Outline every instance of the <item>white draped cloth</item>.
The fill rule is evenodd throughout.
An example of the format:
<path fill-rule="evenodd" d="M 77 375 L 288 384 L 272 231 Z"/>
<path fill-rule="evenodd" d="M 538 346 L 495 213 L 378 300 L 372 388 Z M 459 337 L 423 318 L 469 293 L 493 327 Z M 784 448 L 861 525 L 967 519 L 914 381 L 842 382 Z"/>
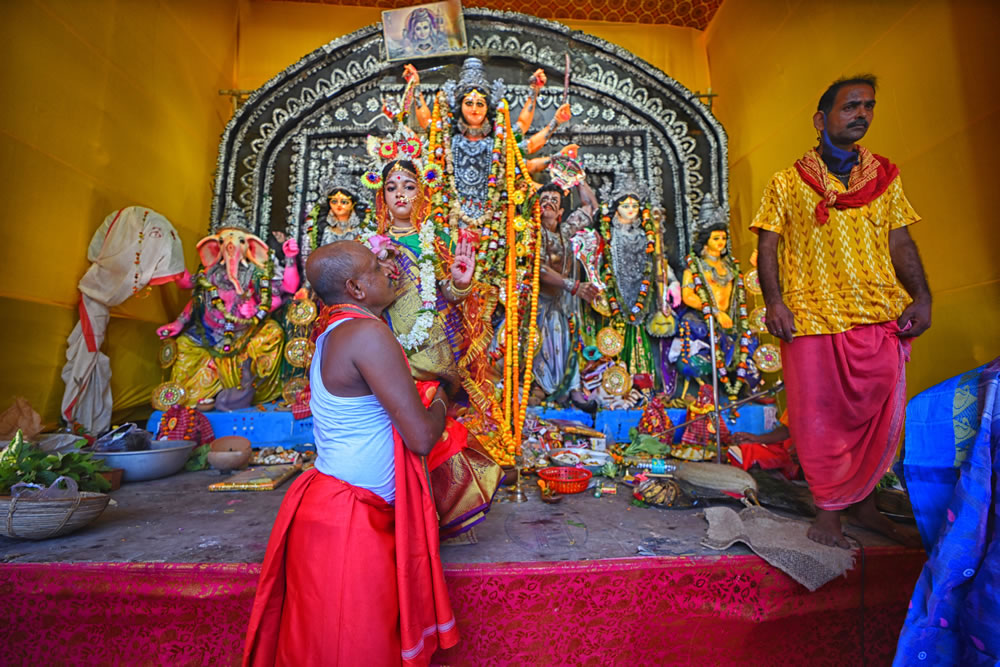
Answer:
<path fill-rule="evenodd" d="M 181 241 L 175 229 L 165 217 L 148 208 L 133 206 L 124 208 L 109 214 L 93 236 L 88 248 L 88 260 L 93 263 L 78 284 L 82 296 L 79 307 L 80 319 L 68 339 L 67 362 L 62 371 L 62 378 L 66 385 L 62 406 L 62 416 L 70 423 L 80 424 L 91 433 L 100 434 L 110 427 L 112 407 L 110 360 L 101 350 L 109 318 L 109 308 L 120 304 L 149 284 L 160 284 L 174 280 L 182 275 L 185 267 Z"/>

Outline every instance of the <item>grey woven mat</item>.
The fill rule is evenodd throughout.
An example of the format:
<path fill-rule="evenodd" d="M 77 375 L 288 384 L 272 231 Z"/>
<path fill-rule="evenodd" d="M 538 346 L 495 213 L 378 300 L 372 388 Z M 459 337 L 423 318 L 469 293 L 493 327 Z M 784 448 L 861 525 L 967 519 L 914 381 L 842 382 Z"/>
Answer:
<path fill-rule="evenodd" d="M 783 518 L 761 507 L 753 506 L 739 512 L 727 507 L 709 507 L 704 512 L 709 524 L 706 536 L 701 544 L 712 549 L 725 550 L 737 542 L 742 542 L 771 565 L 780 569 L 812 592 L 854 567 L 855 551 L 820 544 L 809 539 L 806 534 L 809 527 L 809 522 Z"/>

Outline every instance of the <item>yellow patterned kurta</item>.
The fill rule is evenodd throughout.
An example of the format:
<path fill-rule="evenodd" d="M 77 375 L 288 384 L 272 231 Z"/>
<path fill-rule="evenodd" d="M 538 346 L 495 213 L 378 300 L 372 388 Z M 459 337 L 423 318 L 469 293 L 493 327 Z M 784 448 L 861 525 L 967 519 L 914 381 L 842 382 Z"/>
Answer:
<path fill-rule="evenodd" d="M 896 278 L 889 251 L 889 232 L 921 220 L 904 195 L 899 176 L 894 180 L 884 193 L 867 205 L 843 210 L 829 208 L 829 220 L 823 225 L 817 224 L 815 210 L 821 196 L 804 182 L 794 166 L 776 174 L 765 190 L 761 206 L 751 224 L 751 230 L 767 230 L 780 234 L 778 257 L 783 300 L 794 316 L 797 336 L 840 333 L 862 325 L 887 322 L 898 318 L 911 299 Z M 841 193 L 847 189 L 838 179 L 828 174 L 828 182 Z"/>

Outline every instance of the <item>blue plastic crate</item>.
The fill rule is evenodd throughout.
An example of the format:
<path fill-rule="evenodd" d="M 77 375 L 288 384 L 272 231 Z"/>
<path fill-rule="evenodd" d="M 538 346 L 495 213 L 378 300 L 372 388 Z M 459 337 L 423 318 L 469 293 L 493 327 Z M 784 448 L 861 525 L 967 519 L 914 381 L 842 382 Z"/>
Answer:
<path fill-rule="evenodd" d="M 772 404 L 767 406 L 751 404 L 736 409 L 738 416 L 733 417 L 732 410 L 722 410 L 722 418 L 731 432 L 742 431 L 753 433 L 767 433 L 776 426 L 776 409 Z M 629 429 L 637 427 L 642 415 L 642 410 L 604 410 L 597 413 L 594 428 L 603 432 L 616 442 L 630 442 Z M 686 409 L 667 409 L 667 415 L 674 424 L 683 423 L 686 419 Z M 681 428 L 674 432 L 674 442 L 679 441 L 685 429 Z"/>
<path fill-rule="evenodd" d="M 279 411 L 275 409 L 276 403 L 264 404 L 264 411 L 255 406 L 242 410 L 231 412 L 212 411 L 204 413 L 212 426 L 215 436 L 239 435 L 248 438 L 254 448 L 282 446 L 299 450 L 311 449 L 313 441 L 313 419 L 310 417 L 296 421 L 290 411 Z M 147 424 L 147 430 L 155 434 L 158 430 L 163 412 L 157 411 L 152 413 Z"/>
<path fill-rule="evenodd" d="M 578 409 L 572 408 L 559 409 L 531 407 L 528 411 L 538 415 L 541 419 L 559 419 L 577 421 L 588 427 L 593 427 L 594 423 L 594 419 L 593 415 Z"/>

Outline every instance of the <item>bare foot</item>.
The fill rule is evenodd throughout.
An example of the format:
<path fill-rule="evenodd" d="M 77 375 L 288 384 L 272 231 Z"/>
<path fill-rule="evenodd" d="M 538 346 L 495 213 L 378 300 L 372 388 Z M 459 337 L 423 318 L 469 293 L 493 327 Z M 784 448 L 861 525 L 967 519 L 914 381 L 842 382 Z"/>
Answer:
<path fill-rule="evenodd" d="M 864 500 L 852 506 L 847 512 L 852 521 L 868 529 L 881 534 L 905 546 L 915 548 L 922 548 L 922 542 L 918 532 L 914 528 L 897 524 L 877 510 L 874 492 Z"/>
<path fill-rule="evenodd" d="M 807 532 L 809 539 L 828 546 L 834 546 L 849 549 L 850 545 L 844 536 L 841 529 L 840 511 L 833 511 L 817 509 L 817 516 Z"/>

